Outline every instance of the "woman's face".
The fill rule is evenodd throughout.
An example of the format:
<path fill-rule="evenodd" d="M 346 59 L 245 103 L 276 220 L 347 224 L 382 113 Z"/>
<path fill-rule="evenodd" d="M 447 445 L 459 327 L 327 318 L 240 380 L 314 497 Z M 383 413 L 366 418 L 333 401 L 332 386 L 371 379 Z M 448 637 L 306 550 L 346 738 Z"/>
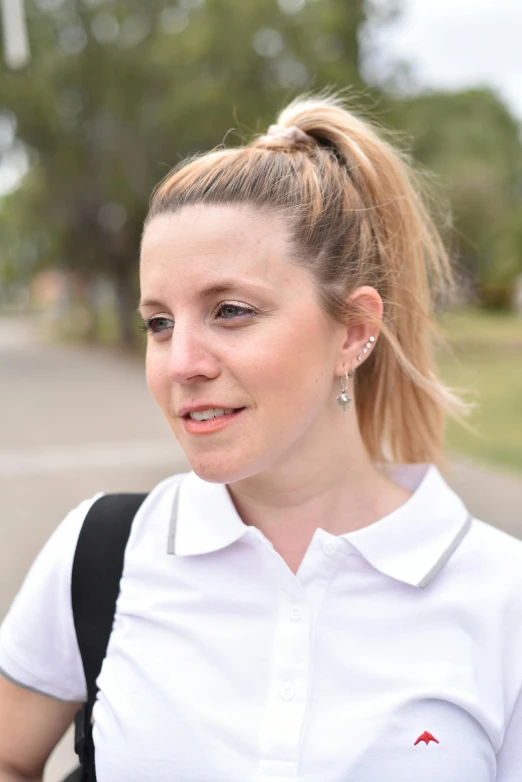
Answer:
<path fill-rule="evenodd" d="M 288 261 L 287 232 L 279 219 L 234 206 L 191 206 L 174 215 L 156 217 L 147 227 L 142 243 L 140 312 L 149 325 L 147 356 L 147 381 L 151 392 L 162 410 L 194 470 L 202 479 L 227 484 L 285 464 L 286 460 L 310 448 L 327 426 L 334 428 L 340 414 L 334 402 L 339 383 L 335 377 L 343 329 L 331 321 L 320 308 L 311 274 Z M 201 423 L 187 417 L 187 408 L 238 411 Z"/>

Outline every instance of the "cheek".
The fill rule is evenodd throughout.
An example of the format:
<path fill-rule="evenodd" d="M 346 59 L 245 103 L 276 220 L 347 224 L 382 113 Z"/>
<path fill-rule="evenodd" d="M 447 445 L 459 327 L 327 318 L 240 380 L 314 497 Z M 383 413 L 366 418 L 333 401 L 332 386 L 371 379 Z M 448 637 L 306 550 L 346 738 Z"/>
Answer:
<path fill-rule="evenodd" d="M 158 404 L 163 407 L 166 399 L 168 401 L 168 384 L 166 380 L 166 374 L 161 357 L 157 352 L 148 347 L 146 359 L 146 381 L 150 392 Z"/>
<path fill-rule="evenodd" d="M 270 405 L 278 410 L 281 415 L 299 416 L 307 411 L 328 392 L 330 387 L 329 368 L 332 361 L 330 357 L 331 348 L 319 324 L 313 324 L 308 321 L 296 324 L 295 328 L 271 341 L 256 372 L 258 386 L 263 388 L 265 398 L 270 400 Z"/>

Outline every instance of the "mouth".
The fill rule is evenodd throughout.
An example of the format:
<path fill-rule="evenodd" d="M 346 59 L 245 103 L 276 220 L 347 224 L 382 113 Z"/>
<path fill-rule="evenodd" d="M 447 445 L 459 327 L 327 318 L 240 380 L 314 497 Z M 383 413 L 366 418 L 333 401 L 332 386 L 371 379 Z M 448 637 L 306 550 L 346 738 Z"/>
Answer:
<path fill-rule="evenodd" d="M 243 412 L 247 408 L 237 408 L 239 409 L 215 410 L 213 415 L 202 420 L 201 419 L 203 412 L 194 411 L 183 416 L 181 418 L 185 431 L 190 434 L 211 434 L 215 432 L 220 431 L 235 421 Z"/>

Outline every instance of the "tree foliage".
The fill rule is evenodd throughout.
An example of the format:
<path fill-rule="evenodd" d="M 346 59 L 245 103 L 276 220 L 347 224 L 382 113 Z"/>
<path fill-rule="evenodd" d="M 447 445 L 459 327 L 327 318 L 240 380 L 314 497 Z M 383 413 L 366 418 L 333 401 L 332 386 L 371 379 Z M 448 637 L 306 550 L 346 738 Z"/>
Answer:
<path fill-rule="evenodd" d="M 101 271 L 114 279 L 120 302 L 123 341 L 133 340 L 130 315 L 136 304 L 137 255 L 142 224 L 152 188 L 182 156 L 232 140 L 236 144 L 245 134 L 264 131 L 280 105 L 297 91 L 332 83 L 359 86 L 357 33 L 365 18 L 365 3 L 340 0 L 256 0 L 255 4 L 237 0 L 181 0 L 176 4 L 152 0 L 27 0 L 32 56 L 31 65 L 23 71 L 3 72 L 0 81 L 0 108 L 9 109 L 17 118 L 17 136 L 38 159 L 23 185 L 33 195 L 21 205 L 18 193 L 13 197 L 12 210 L 22 206 L 25 220 L 34 225 L 44 222 L 53 238 L 54 264 L 69 265 L 91 275 Z M 46 263 L 51 259 L 34 238 L 40 260 Z"/>
<path fill-rule="evenodd" d="M 448 194 L 453 214 L 453 247 L 460 260 L 460 266 L 474 278 L 479 298 L 485 303 L 506 303 L 517 275 L 522 273 L 522 248 L 519 244 L 522 236 L 522 149 L 519 125 L 499 97 L 489 89 L 474 89 L 451 93 L 429 93 L 412 99 L 394 101 L 389 119 L 397 127 L 406 131 L 411 139 L 411 153 L 425 168 L 437 174 L 438 188 Z"/>
<path fill-rule="evenodd" d="M 437 174 L 441 190 L 448 192 L 454 215 L 453 239 L 462 263 L 479 281 L 479 293 L 487 301 L 488 290 L 509 290 L 522 268 L 521 149 L 518 126 L 499 99 L 489 90 L 426 94 L 415 98 L 384 98 L 374 101 L 379 92 L 364 85 L 360 73 L 360 42 L 369 18 L 382 22 L 382 6 L 372 0 L 134 0 L 26 0 L 32 59 L 27 69 L 0 72 L 0 126 L 3 111 L 16 118 L 16 139 L 29 151 L 31 166 L 20 188 L 4 200 L 0 213 L 0 276 L 23 277 L 45 264 L 79 270 L 87 277 L 102 273 L 112 279 L 118 296 L 123 342 L 133 342 L 132 312 L 136 306 L 138 253 L 142 225 L 152 189 L 183 156 L 222 144 L 236 143 L 271 124 L 278 109 L 298 92 L 330 86 L 350 89 L 368 109 L 373 100 L 380 121 L 409 135 L 414 158 Z"/>

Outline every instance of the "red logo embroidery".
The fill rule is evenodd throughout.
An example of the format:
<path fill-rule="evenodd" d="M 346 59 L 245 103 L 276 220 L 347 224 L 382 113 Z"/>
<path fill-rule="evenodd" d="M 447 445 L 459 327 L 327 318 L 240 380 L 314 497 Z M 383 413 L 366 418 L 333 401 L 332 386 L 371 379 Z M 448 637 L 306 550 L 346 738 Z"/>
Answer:
<path fill-rule="evenodd" d="M 432 734 L 427 731 L 426 731 L 421 735 L 420 735 L 414 743 L 414 746 L 423 741 L 428 745 L 429 741 L 433 741 L 437 743 L 439 743 L 439 742 Z"/>

